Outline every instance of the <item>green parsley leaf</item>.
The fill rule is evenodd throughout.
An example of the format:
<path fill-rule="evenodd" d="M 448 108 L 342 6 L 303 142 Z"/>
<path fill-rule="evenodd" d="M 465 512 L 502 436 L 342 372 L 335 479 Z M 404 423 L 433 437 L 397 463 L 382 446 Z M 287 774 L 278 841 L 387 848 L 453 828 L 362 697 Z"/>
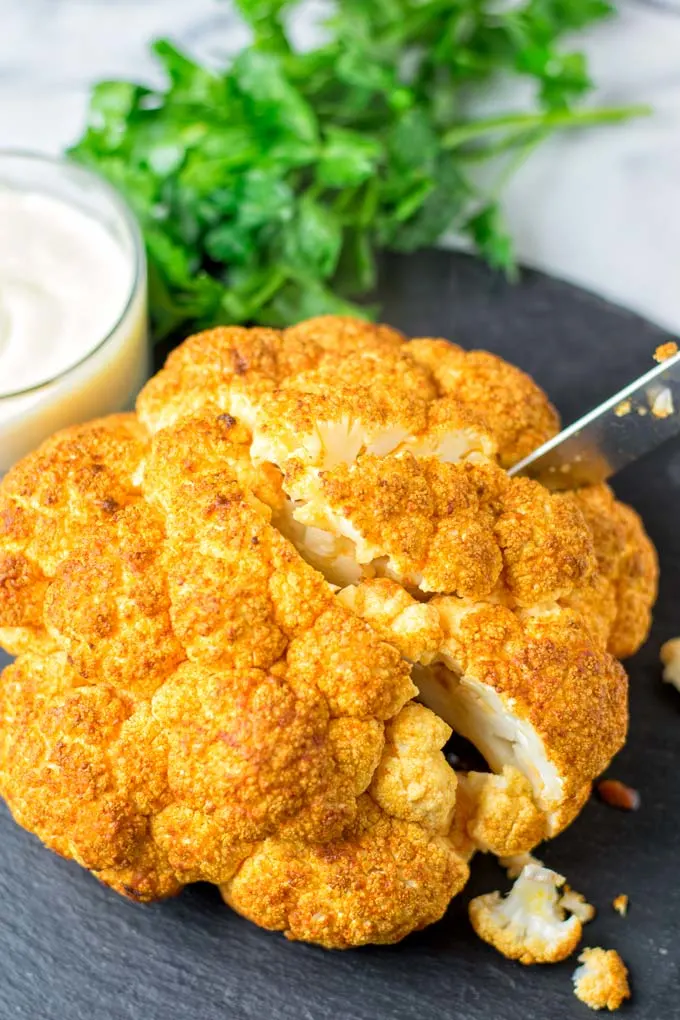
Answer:
<path fill-rule="evenodd" d="M 511 276 L 515 271 L 513 248 L 502 214 L 500 193 L 508 178 L 541 141 L 555 131 L 620 121 L 644 109 L 596 109 L 576 106 L 592 85 L 583 54 L 561 48 L 562 37 L 613 13 L 607 0 L 523 0 L 511 4 L 478 0 L 335 0 L 317 46 L 301 53 L 292 47 L 287 26 L 297 5 L 293 0 L 236 0 L 253 40 L 219 70 L 204 66 L 165 39 L 152 46 L 166 81 L 156 90 L 134 82 L 104 81 L 93 88 L 86 131 L 70 155 L 108 178 L 126 196 L 139 219 L 147 244 L 152 325 L 157 338 L 225 322 L 285 325 L 317 313 L 372 314 L 352 303 L 376 286 L 376 256 L 383 250 L 412 251 L 438 242 L 452 228 L 464 236 L 490 264 Z M 504 76 L 523 76 L 534 85 L 535 109 L 472 120 L 465 112 L 470 91 Z M 472 176 L 477 163 L 498 159 L 495 185 L 481 189 Z"/>

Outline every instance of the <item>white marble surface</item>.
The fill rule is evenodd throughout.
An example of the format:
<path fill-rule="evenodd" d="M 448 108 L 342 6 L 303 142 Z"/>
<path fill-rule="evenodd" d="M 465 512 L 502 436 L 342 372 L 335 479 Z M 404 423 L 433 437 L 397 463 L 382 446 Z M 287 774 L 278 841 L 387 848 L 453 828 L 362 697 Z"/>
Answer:
<path fill-rule="evenodd" d="M 517 176 L 506 197 L 507 210 L 522 258 L 530 263 L 582 284 L 680 333 L 680 14 L 631 0 L 623 1 L 619 20 L 598 26 L 578 42 L 590 53 L 592 70 L 600 86 L 593 103 L 649 102 L 655 109 L 654 117 L 620 127 L 600 128 L 558 137 L 536 153 Z M 145 48 L 152 37 L 166 33 L 191 48 L 215 55 L 238 47 L 246 35 L 223 0 L 0 0 L 0 146 L 57 152 L 77 136 L 82 126 L 89 84 L 102 77 L 126 76 L 147 79 L 154 73 Z M 525 97 L 507 91 L 481 99 L 479 104 L 508 109 Z M 307 27 L 303 20 L 298 29 L 303 38 Z"/>

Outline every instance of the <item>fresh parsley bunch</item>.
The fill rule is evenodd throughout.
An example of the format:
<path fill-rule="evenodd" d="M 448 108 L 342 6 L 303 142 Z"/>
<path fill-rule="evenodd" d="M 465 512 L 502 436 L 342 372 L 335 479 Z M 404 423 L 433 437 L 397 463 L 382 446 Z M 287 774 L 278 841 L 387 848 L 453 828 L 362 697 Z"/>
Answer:
<path fill-rule="evenodd" d="M 583 55 L 558 49 L 558 38 L 612 12 L 604 0 L 337 0 L 323 44 L 305 53 L 293 50 L 284 23 L 294 5 L 286 0 L 239 0 L 239 7 L 252 28 L 253 40 L 220 74 L 195 63 L 165 39 L 152 47 L 167 76 L 167 86 L 159 91 L 128 82 L 101 82 L 92 93 L 88 129 L 70 155 L 102 173 L 123 191 L 141 221 L 149 255 L 152 317 L 156 337 L 222 322 L 284 325 L 320 313 L 358 312 L 350 301 L 372 291 L 376 275 L 376 253 L 382 249 L 411 252 L 434 243 L 451 228 L 467 236 L 490 264 L 512 272 L 513 254 L 496 198 L 507 175 L 543 137 L 555 129 L 623 119 L 639 109 L 576 109 L 572 106 L 591 88 Z M 525 76 L 536 83 L 536 111 L 471 121 L 464 112 L 467 94 L 501 72 Z M 492 194 L 481 194 L 470 181 L 474 163 L 504 154 L 505 168 Z"/>

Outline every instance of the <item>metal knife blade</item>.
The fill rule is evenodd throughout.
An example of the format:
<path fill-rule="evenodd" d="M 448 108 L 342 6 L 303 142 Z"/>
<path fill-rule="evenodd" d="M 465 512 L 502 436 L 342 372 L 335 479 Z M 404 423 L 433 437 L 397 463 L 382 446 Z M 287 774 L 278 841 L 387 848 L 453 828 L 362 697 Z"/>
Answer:
<path fill-rule="evenodd" d="M 571 489 L 604 481 L 621 469 L 680 432 L 680 352 L 653 368 L 568 427 L 509 470 L 509 475 L 528 475 L 553 490 Z"/>

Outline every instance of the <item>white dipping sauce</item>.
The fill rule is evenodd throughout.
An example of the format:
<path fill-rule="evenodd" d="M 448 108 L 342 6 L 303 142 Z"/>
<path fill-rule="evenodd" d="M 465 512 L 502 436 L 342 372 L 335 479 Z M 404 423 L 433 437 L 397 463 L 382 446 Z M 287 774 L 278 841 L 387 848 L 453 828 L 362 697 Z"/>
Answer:
<path fill-rule="evenodd" d="M 130 407 L 148 372 L 146 327 L 146 283 L 142 252 L 135 253 L 131 241 L 127 251 L 104 223 L 66 201 L 41 192 L 0 186 L 0 474 L 55 430 L 69 424 Z"/>
<path fill-rule="evenodd" d="M 48 195 L 0 189 L 0 395 L 28 388 L 50 379 L 70 368 L 96 347 L 111 330 L 120 316 L 132 287 L 134 267 L 119 245 L 104 226 L 91 217 Z"/>

